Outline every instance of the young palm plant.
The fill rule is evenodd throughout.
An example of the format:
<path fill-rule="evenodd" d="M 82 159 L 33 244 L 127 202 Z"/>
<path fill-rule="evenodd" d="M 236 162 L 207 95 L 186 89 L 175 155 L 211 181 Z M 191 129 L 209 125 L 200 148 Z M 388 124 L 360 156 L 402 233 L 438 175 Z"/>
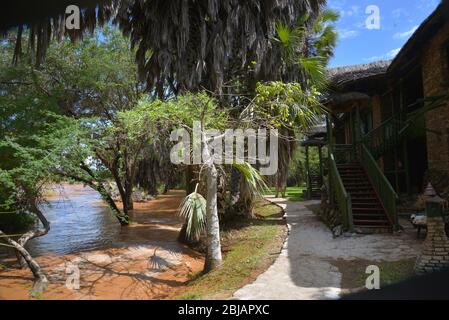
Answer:
<path fill-rule="evenodd" d="M 216 208 L 210 208 L 211 202 L 209 193 L 211 189 L 210 182 L 208 180 L 208 201 L 198 192 L 198 184 L 197 184 L 194 192 L 188 195 L 180 205 L 179 214 L 185 221 L 186 227 L 186 234 L 188 238 L 196 240 L 200 238 L 201 233 L 205 230 L 208 222 L 206 218 L 211 216 L 208 212 L 208 210 L 212 210 L 217 211 L 217 201 L 211 203 Z M 254 203 L 254 199 L 263 194 L 263 191 L 267 189 L 267 186 L 262 176 L 259 171 L 248 163 L 245 162 L 241 164 L 233 164 L 232 166 L 240 172 L 247 187 L 245 190 L 250 193 L 251 202 Z M 208 253 L 209 257 L 206 257 L 205 268 L 205 272 L 212 270 L 221 263 L 221 256 L 213 258 L 220 261 L 213 261 L 212 266 L 211 265 L 209 249 L 210 245 L 208 243 Z M 221 250 L 219 242 L 216 250 Z M 212 190 L 215 190 L 212 185 Z"/>
<path fill-rule="evenodd" d="M 186 231 L 187 237 L 191 240 L 195 239 L 199 239 L 201 233 L 204 229 L 206 220 L 206 199 L 197 191 L 199 184 L 197 184 L 194 192 L 188 195 L 183 201 L 180 206 L 179 211 L 179 215 L 185 220 L 186 226 Z"/>

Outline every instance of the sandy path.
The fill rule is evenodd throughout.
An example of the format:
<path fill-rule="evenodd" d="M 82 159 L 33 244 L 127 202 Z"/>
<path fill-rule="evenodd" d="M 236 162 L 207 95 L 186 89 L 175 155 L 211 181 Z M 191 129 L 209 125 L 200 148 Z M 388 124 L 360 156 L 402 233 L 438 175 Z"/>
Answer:
<path fill-rule="evenodd" d="M 399 234 L 355 235 L 348 237 L 344 236 L 334 239 L 330 230 L 305 206 L 319 203 L 319 201 L 293 202 L 272 198 L 270 200 L 282 206 L 286 212 L 287 221 L 290 231 L 289 235 L 280 255 L 273 265 L 264 273 L 257 278 L 255 282 L 242 288 L 234 294 L 234 298 L 243 300 L 262 299 L 274 300 L 279 299 L 334 299 L 340 297 L 342 276 L 337 267 L 330 262 L 339 259 L 350 261 L 361 259 L 372 261 L 395 261 L 410 258 L 415 258 L 418 254 L 421 242 L 416 240 L 415 232 L 406 232 Z"/>
<path fill-rule="evenodd" d="M 132 217 L 133 223 L 128 227 L 123 228 L 117 241 L 105 248 L 86 252 L 62 256 L 52 255 L 46 255 L 36 258 L 48 276 L 51 283 L 48 290 L 39 298 L 46 299 L 167 299 L 188 279 L 191 274 L 200 271 L 203 265 L 203 258 L 195 252 L 175 241 L 182 223 L 175 213 L 185 193 L 173 190 L 169 194 L 143 204 L 136 204 Z M 14 259 L 8 258 L 0 261 L 1 265 L 6 265 L 10 268 L 0 271 L 0 299 L 30 299 L 29 290 L 32 285 L 32 276 L 30 270 L 19 270 L 13 265 Z M 79 270 L 80 277 L 80 290 L 67 289 L 67 279 L 71 279 L 70 275 L 76 274 Z"/>

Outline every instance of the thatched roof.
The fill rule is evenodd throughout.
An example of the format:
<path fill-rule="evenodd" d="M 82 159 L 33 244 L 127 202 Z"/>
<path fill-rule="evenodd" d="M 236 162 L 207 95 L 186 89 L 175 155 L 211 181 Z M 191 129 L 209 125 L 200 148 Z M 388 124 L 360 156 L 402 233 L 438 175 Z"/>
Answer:
<path fill-rule="evenodd" d="M 325 121 L 322 122 L 310 128 L 309 129 L 305 134 L 304 140 L 300 142 L 302 146 L 322 146 L 326 144 L 327 130 L 327 125 Z"/>
<path fill-rule="evenodd" d="M 392 61 L 378 61 L 372 63 L 347 66 L 329 69 L 329 78 L 332 85 L 338 87 L 346 84 L 352 82 L 357 81 L 368 78 L 385 74 L 391 62 Z"/>
<path fill-rule="evenodd" d="M 307 136 L 315 136 L 325 134 L 327 133 L 327 126 L 325 121 L 322 122 L 308 129 L 306 133 Z"/>
<path fill-rule="evenodd" d="M 329 102 L 330 100 L 335 105 L 342 105 L 350 101 L 354 102 L 359 101 L 366 101 L 370 100 L 370 96 L 364 93 L 356 92 L 349 92 L 345 93 L 337 93 L 331 94 L 328 98 Z"/>

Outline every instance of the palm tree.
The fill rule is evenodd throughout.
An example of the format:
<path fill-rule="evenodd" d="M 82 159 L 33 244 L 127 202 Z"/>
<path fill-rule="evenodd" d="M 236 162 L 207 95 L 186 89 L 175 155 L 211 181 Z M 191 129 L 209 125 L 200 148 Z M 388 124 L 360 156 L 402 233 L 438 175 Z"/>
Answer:
<path fill-rule="evenodd" d="M 314 90 L 325 91 L 327 84 L 326 65 L 331 57 L 335 48 L 337 40 L 337 33 L 333 25 L 338 19 L 338 13 L 332 10 L 324 10 L 312 21 L 310 15 L 306 14 L 301 17 L 295 26 L 290 27 L 283 23 L 278 23 L 276 29 L 277 36 L 274 40 L 278 43 L 282 55 L 283 65 L 283 77 L 284 81 L 299 81 L 305 90 Z M 295 128 L 283 126 L 280 129 L 282 138 L 279 147 L 279 169 L 276 178 L 277 197 L 281 189 L 282 191 L 282 196 L 285 196 L 286 181 L 288 177 L 288 168 L 292 157 L 297 146 L 295 135 Z M 307 130 L 311 124 L 300 123 L 302 132 Z M 291 112 L 295 112 L 294 107 Z"/>
<path fill-rule="evenodd" d="M 187 196 L 180 207 L 179 214 L 185 219 L 186 229 L 186 234 L 189 239 L 198 239 L 203 231 L 206 231 L 206 256 L 204 272 L 208 272 L 220 266 L 222 261 L 218 215 L 217 204 L 217 181 L 218 175 L 217 170 L 214 164 L 205 162 L 204 166 L 206 167 L 207 183 L 207 201 L 198 191 L 198 183 L 194 192 Z M 241 164 L 233 164 L 232 166 L 241 173 L 244 180 L 248 187 L 247 189 L 253 199 L 267 189 L 264 179 L 256 169 L 248 163 Z M 205 147 L 207 153 L 207 144 Z"/>
<path fill-rule="evenodd" d="M 81 31 L 64 30 L 64 12 L 55 13 L 49 5 L 47 11 L 41 8 L 36 11 L 43 18 L 30 21 L 22 21 L 19 30 L 15 59 L 20 56 L 23 26 L 30 25 L 29 40 L 29 49 L 36 52 L 36 60 L 38 64 L 44 59 L 48 45 L 52 39 L 60 39 L 64 34 L 74 39 L 81 38 L 84 31 L 93 31 L 97 25 L 113 20 L 130 38 L 132 45 L 137 47 L 137 61 L 141 78 L 146 80 L 149 88 L 162 96 L 166 94 L 166 88 L 170 88 L 173 93 L 185 90 L 196 90 L 202 88 L 220 93 L 224 86 L 240 72 L 248 70 L 258 79 L 272 79 L 280 77 L 279 48 L 272 45 L 271 39 L 276 36 L 276 24 L 280 22 L 292 28 L 300 16 L 306 15 L 311 18 L 306 23 L 311 23 L 318 14 L 326 1 L 322 0 L 304 0 L 300 1 L 286 0 L 196 0 L 154 0 L 150 1 L 132 0 L 97 0 L 98 7 L 92 6 L 92 0 L 82 13 Z"/>

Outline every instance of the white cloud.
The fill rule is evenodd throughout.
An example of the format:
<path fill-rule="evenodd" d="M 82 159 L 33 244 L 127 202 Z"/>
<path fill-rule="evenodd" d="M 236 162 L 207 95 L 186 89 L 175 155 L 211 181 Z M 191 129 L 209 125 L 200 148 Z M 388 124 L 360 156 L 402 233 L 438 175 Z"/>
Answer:
<path fill-rule="evenodd" d="M 401 48 L 397 48 L 395 49 L 394 49 L 390 51 L 387 53 L 387 57 L 391 59 L 393 58 L 400 52 Z"/>
<path fill-rule="evenodd" d="M 441 1 L 442 0 L 422 0 L 418 3 L 417 8 L 421 10 L 424 9 L 432 8 L 432 9 L 436 8 Z"/>
<path fill-rule="evenodd" d="M 397 19 L 402 17 L 406 17 L 409 16 L 409 15 L 408 11 L 402 8 L 398 8 L 393 10 L 392 13 L 393 18 Z"/>
<path fill-rule="evenodd" d="M 396 33 L 393 36 L 393 38 L 397 39 L 401 39 L 408 38 L 417 30 L 419 26 L 417 25 L 416 25 L 409 30 L 404 32 Z"/>
<path fill-rule="evenodd" d="M 355 30 L 341 29 L 338 32 L 340 38 L 343 39 L 348 39 L 357 37 L 359 34 L 359 32 Z"/>
<path fill-rule="evenodd" d="M 348 6 L 346 2 L 347 1 L 345 1 L 332 0 L 328 2 L 328 7 L 338 11 L 340 15 L 340 17 L 348 17 L 357 16 L 359 15 L 361 11 L 361 7 L 357 5 Z"/>
<path fill-rule="evenodd" d="M 398 53 L 400 52 L 401 48 L 395 48 L 397 49 L 393 49 L 388 52 L 384 54 L 379 56 L 375 56 L 363 59 L 366 61 L 372 62 L 373 61 L 384 60 L 391 59 L 395 58 Z"/>
<path fill-rule="evenodd" d="M 348 16 L 358 15 L 360 11 L 360 6 L 351 6 L 349 10 L 345 11 L 345 14 Z"/>

